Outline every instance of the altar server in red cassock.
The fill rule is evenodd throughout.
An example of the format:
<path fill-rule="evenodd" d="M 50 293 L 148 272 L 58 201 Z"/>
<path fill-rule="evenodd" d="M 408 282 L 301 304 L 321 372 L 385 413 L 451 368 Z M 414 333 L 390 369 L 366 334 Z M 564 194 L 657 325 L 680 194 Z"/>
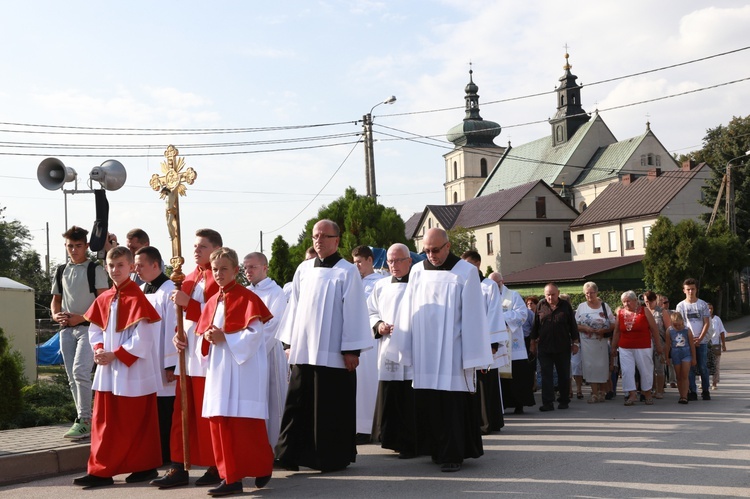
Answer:
<path fill-rule="evenodd" d="M 209 495 L 220 496 L 242 492 L 242 478 L 248 476 L 256 477 L 255 484 L 260 488 L 266 485 L 271 478 L 274 456 L 266 432 L 265 421 L 268 416 L 268 365 L 263 326 L 273 316 L 259 297 L 236 282 L 239 266 L 236 252 L 228 248 L 220 248 L 211 254 L 211 265 L 214 278 L 221 288 L 220 292 L 209 299 L 198 323 L 197 332 L 202 335 L 201 352 L 207 365 L 206 383 L 203 404 L 203 416 L 209 419 L 214 455 L 222 481 L 219 486 L 208 491 Z"/>
<path fill-rule="evenodd" d="M 186 379 L 189 433 L 190 461 L 192 465 L 209 467 L 204 475 L 196 480 L 195 485 L 200 486 L 215 485 L 221 481 L 216 468 L 211 441 L 209 422 L 202 415 L 206 368 L 200 354 L 200 338 L 196 336 L 195 327 L 201 315 L 202 310 L 209 298 L 218 292 L 219 288 L 210 270 L 210 254 L 223 245 L 221 236 L 217 231 L 210 229 L 199 229 L 196 233 L 194 248 L 194 257 L 197 267 L 186 278 L 180 291 L 173 291 L 172 300 L 184 310 L 184 328 L 188 346 L 184 346 L 186 357 Z M 181 414 L 181 388 L 178 365 L 175 371 L 177 377 L 176 392 L 170 439 L 172 465 L 163 476 L 150 483 L 161 488 L 169 488 L 189 484 L 189 473 L 183 466 L 184 456 Z"/>
<path fill-rule="evenodd" d="M 155 342 L 158 337 L 160 317 L 138 286 L 129 277 L 134 268 L 132 254 L 127 247 L 117 247 L 110 250 L 107 256 L 107 270 L 115 286 L 100 294 L 84 316 L 90 323 L 89 338 L 97 366 L 92 388 L 96 391 L 93 413 L 90 455 L 86 475 L 75 479 L 74 484 L 88 488 L 113 484 L 113 476 L 124 473 L 131 473 L 125 480 L 130 483 L 149 480 L 157 476 L 156 468 L 161 465 L 161 457 L 156 394 L 161 385 L 160 368 Z"/>

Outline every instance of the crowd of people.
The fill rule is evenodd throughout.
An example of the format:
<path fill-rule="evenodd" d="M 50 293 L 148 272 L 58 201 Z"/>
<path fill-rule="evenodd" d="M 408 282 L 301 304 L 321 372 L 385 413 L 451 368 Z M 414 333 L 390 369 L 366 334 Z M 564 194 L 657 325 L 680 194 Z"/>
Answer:
<path fill-rule="evenodd" d="M 523 297 L 506 287 L 501 274 L 481 275 L 481 257 L 475 250 L 456 256 L 443 229 L 428 229 L 422 242 L 426 260 L 414 263 L 407 246 L 397 243 L 387 249 L 388 276 L 374 271 L 374 255 L 367 245 L 354 248 L 351 264 L 339 253 L 340 229 L 332 220 L 319 220 L 312 229 L 313 245 L 284 289 L 268 277 L 268 259 L 261 253 L 249 253 L 242 261 L 214 229 L 196 230 L 193 251 L 195 269 L 177 286 L 165 275 L 163 257 L 140 228 L 129 231 L 125 247 L 109 236 L 106 266 L 111 288 L 101 265 L 88 263 L 87 231 L 74 226 L 63 234 L 70 261 L 57 270 L 52 289 L 52 318 L 60 324 L 63 357 L 78 415 L 66 438 L 92 438 L 87 473 L 73 482 L 85 488 L 113 485 L 115 475 L 127 473 L 126 483 L 148 481 L 159 489 L 188 485 L 190 464 L 207 468 L 195 482 L 216 497 L 243 492 L 242 478 L 254 476 L 258 489 L 270 482 L 273 468 L 297 470 L 302 466 L 326 472 L 340 470 L 356 461 L 357 445 L 373 442 L 394 451 L 400 460 L 429 455 L 443 472 L 459 472 L 465 459 L 483 456 L 482 436 L 502 429 L 506 408 L 519 415 L 535 404 L 536 384 L 541 385 L 541 412 L 568 408 L 575 388 L 580 400 L 584 381 L 591 387 L 589 404 L 614 399 L 620 367 L 626 406 L 662 398 L 666 383 L 679 388 L 681 404 L 698 398 L 693 366 L 701 379 L 701 398 L 709 401 L 708 350 L 710 341 L 717 387 L 721 351 L 725 349 L 723 326 L 708 304 L 698 298 L 696 281 L 685 280 L 685 298 L 671 314 L 666 301 L 649 291 L 640 298 L 628 290 L 615 310 L 601 300 L 595 282 L 584 284 L 585 301 L 575 310 L 553 282 L 545 285 L 543 298 Z M 246 289 L 236 281 L 242 270 L 249 283 Z M 157 469 L 166 464 L 167 471 L 160 477 Z"/>

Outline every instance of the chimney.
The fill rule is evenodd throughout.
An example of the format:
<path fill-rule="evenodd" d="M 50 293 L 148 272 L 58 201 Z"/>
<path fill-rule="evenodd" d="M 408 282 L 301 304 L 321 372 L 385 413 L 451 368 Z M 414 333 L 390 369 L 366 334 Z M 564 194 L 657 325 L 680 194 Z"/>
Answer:
<path fill-rule="evenodd" d="M 653 168 L 648 170 L 647 177 L 649 181 L 651 181 L 656 178 L 660 176 L 662 172 L 660 168 Z"/>
<path fill-rule="evenodd" d="M 622 176 L 621 181 L 624 185 L 629 185 L 634 182 L 636 178 L 634 174 L 626 174 Z"/>
<path fill-rule="evenodd" d="M 682 171 L 691 171 L 696 166 L 696 162 L 694 160 L 690 159 L 691 160 L 684 161 L 682 164 Z"/>

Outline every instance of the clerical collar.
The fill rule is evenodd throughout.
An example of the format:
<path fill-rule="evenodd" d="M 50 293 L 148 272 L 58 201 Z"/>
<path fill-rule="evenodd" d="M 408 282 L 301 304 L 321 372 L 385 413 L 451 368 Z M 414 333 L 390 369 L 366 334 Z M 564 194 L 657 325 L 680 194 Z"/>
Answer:
<path fill-rule="evenodd" d="M 477 269 L 479 277 L 480 282 L 482 282 L 485 278 L 480 269 Z"/>
<path fill-rule="evenodd" d="M 410 274 L 407 274 L 400 278 L 393 276 L 392 277 L 391 283 L 408 283 L 409 275 Z"/>
<path fill-rule="evenodd" d="M 145 284 L 144 291 L 145 294 L 152 294 L 156 292 L 164 283 L 170 279 L 163 273 L 160 273 L 157 277 L 150 282 Z"/>
<path fill-rule="evenodd" d="M 428 258 L 424 260 L 424 266 L 425 270 L 450 270 L 460 261 L 459 257 L 449 252 L 448 256 L 441 266 L 436 266 L 432 265 Z"/>
<path fill-rule="evenodd" d="M 314 267 L 333 268 L 337 262 L 342 259 L 341 255 L 337 252 L 322 259 L 322 260 L 318 257 L 316 257 L 314 263 Z"/>

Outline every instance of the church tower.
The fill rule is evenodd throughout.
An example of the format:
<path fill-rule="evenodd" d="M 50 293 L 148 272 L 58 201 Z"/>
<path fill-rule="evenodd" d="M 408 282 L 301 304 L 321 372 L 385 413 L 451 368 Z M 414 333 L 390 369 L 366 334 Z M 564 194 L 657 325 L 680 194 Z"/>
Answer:
<path fill-rule="evenodd" d="M 582 125 L 589 121 L 590 117 L 583 109 L 581 105 L 581 98 L 580 94 L 581 86 L 576 83 L 577 77 L 571 73 L 572 66 L 568 62 L 569 54 L 566 52 L 565 57 L 566 62 L 563 68 L 565 72 L 559 80 L 561 84 L 556 88 L 557 106 L 557 111 L 554 117 L 548 121 L 552 128 L 552 135 L 553 147 L 566 143 Z"/>
<path fill-rule="evenodd" d="M 479 102 L 478 87 L 473 81 L 473 70 L 469 69 L 470 80 L 465 89 L 466 112 L 463 122 L 451 128 L 446 135 L 447 141 L 454 143 L 454 149 L 445 155 L 445 204 L 453 204 L 473 198 L 506 148 L 494 145 L 494 138 L 500 134 L 501 128 L 499 124 L 491 121 L 483 120 L 479 113 Z"/>

